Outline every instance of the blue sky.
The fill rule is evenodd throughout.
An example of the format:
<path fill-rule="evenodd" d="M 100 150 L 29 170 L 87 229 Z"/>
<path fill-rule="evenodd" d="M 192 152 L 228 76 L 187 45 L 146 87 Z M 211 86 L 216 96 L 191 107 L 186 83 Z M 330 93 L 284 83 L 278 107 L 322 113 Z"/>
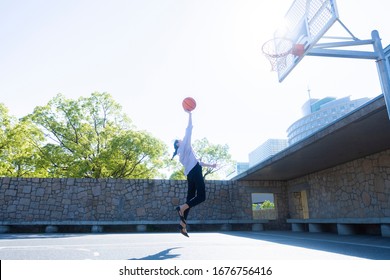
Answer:
<path fill-rule="evenodd" d="M 293 1 L 279 0 L 110 0 L 0 0 L 0 102 L 5 104 L 13 116 L 20 117 L 32 112 L 35 106 L 44 105 L 58 93 L 76 99 L 81 96 L 88 96 L 95 91 L 110 93 L 138 128 L 149 132 L 169 145 L 176 139 L 183 136 L 187 118 L 181 107 L 182 98 L 193 96 L 199 104 L 193 115 L 194 128 L 193 139 L 207 137 L 213 144 L 228 144 L 234 159 L 247 162 L 249 153 L 269 138 L 286 138 L 286 128 L 301 116 L 301 107 L 308 97 L 307 89 L 311 88 L 311 96 L 317 98 L 328 96 L 357 98 L 364 97 L 374 97 L 382 93 L 374 61 L 306 57 L 282 83 L 278 82 L 276 73 L 270 71 L 270 65 L 261 52 L 261 45 L 270 38 Z M 360 39 L 370 39 L 372 30 L 377 29 L 381 35 L 383 47 L 390 43 L 390 26 L 388 22 L 389 1 L 338 0 L 337 4 L 341 21 Z"/>

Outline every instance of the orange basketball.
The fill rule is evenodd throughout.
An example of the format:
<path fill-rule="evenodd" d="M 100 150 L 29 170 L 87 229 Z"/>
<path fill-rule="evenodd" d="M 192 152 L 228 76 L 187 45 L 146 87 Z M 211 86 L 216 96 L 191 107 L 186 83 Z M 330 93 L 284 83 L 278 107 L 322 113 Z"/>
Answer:
<path fill-rule="evenodd" d="M 291 52 L 293 55 L 301 57 L 301 55 L 302 57 L 305 51 L 305 46 L 302 44 L 295 44 L 292 49 Z"/>
<path fill-rule="evenodd" d="M 194 110 L 196 107 L 196 102 L 192 97 L 188 97 L 184 99 L 182 103 L 183 108 L 185 111 L 189 111 L 189 112 Z"/>

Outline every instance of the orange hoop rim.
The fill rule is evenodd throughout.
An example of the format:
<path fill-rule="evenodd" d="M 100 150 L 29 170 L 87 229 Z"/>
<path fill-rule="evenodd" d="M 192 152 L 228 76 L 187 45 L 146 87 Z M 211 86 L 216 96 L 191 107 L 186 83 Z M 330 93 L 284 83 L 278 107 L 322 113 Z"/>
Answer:
<path fill-rule="evenodd" d="M 264 55 L 270 58 L 279 58 L 284 57 L 288 55 L 292 52 L 294 45 L 293 41 L 291 39 L 280 37 L 275 37 L 265 42 L 262 46 L 262 51 Z"/>
<path fill-rule="evenodd" d="M 304 44 L 295 44 L 294 41 L 288 38 L 280 37 L 276 37 L 269 40 L 264 43 L 262 47 L 262 51 L 263 53 L 269 61 L 271 65 L 273 71 L 283 71 L 286 66 L 287 59 L 290 54 L 297 57 L 302 57 L 304 54 L 305 48 Z"/>

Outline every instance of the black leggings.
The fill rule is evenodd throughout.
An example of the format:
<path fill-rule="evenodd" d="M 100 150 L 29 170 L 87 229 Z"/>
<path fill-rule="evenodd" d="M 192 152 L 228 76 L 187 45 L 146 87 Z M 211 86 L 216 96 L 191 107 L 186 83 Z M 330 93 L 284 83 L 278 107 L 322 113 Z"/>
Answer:
<path fill-rule="evenodd" d="M 186 203 L 191 207 L 187 209 L 184 213 L 184 216 L 186 220 L 189 213 L 190 208 L 191 208 L 205 201 L 206 197 L 205 188 L 205 184 L 202 172 L 202 167 L 201 167 L 198 162 L 192 170 L 191 170 L 187 176 L 188 188 L 187 199 Z"/>

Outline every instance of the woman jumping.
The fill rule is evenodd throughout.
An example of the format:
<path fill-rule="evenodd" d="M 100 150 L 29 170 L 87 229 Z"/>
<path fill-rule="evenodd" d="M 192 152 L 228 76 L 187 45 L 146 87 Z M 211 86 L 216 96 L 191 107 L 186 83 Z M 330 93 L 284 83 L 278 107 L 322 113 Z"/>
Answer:
<path fill-rule="evenodd" d="M 186 222 L 190 209 L 205 201 L 206 197 L 205 188 L 205 184 L 202 172 L 202 166 L 215 168 L 217 164 L 207 164 L 197 160 L 191 144 L 192 128 L 192 114 L 190 111 L 186 111 L 189 115 L 188 125 L 186 129 L 185 135 L 182 140 L 175 140 L 174 145 L 175 150 L 172 159 L 177 155 L 179 155 L 179 160 L 184 167 L 184 173 L 187 177 L 188 189 L 186 202 L 183 204 L 175 208 L 180 218 L 180 227 L 179 225 L 180 233 L 189 238 L 186 228 L 187 224 Z"/>

